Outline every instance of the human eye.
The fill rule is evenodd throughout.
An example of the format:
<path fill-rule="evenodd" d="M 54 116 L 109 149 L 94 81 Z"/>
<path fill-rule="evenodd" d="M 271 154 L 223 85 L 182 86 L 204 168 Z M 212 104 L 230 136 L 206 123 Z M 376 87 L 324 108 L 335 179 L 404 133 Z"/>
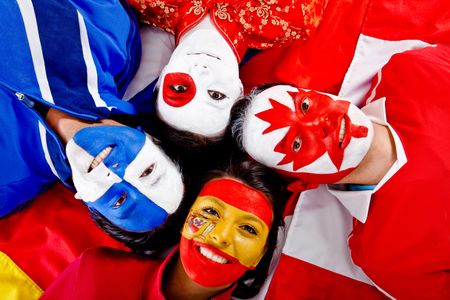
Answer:
<path fill-rule="evenodd" d="M 113 205 L 113 208 L 118 208 L 126 201 L 127 197 L 127 193 L 124 191 L 119 199 L 117 199 Z"/>
<path fill-rule="evenodd" d="M 208 215 L 209 215 L 219 218 L 220 216 L 220 215 L 217 210 L 211 207 L 205 207 L 207 208 L 203 208 L 202 211 L 206 213 Z"/>
<path fill-rule="evenodd" d="M 226 96 L 226 95 L 220 92 L 213 90 L 208 90 L 208 93 L 210 97 L 214 100 L 218 101 L 223 100 Z"/>
<path fill-rule="evenodd" d="M 153 172 L 155 168 L 155 164 L 154 163 L 152 164 L 143 171 L 139 178 L 143 178 L 149 176 Z"/>
<path fill-rule="evenodd" d="M 170 85 L 170 89 L 175 92 L 178 93 L 183 93 L 187 91 L 188 87 L 185 85 L 177 84 L 173 84 L 175 85 Z"/>
<path fill-rule="evenodd" d="M 308 111 L 311 104 L 311 102 L 310 98 L 306 97 L 304 98 L 303 99 L 301 103 L 301 109 L 304 114 Z"/>
<path fill-rule="evenodd" d="M 242 225 L 241 224 L 240 228 L 245 231 L 251 234 L 252 235 L 257 235 L 257 230 L 253 226 L 246 224 Z"/>
<path fill-rule="evenodd" d="M 296 137 L 293 142 L 292 144 L 292 148 L 293 152 L 297 153 L 300 150 L 302 143 L 301 139 L 298 137 Z"/>

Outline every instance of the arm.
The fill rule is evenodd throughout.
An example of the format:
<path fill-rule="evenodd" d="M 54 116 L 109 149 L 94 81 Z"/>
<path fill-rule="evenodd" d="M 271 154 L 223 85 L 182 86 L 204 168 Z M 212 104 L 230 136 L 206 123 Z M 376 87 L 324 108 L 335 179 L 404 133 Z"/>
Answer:
<path fill-rule="evenodd" d="M 47 114 L 46 119 L 47 124 L 54 130 L 64 143 L 67 143 L 80 129 L 93 126 L 102 126 L 107 125 L 124 126 L 124 125 L 113 120 L 109 119 L 103 119 L 97 122 L 92 122 L 80 119 L 75 117 L 56 109 L 50 108 Z"/>

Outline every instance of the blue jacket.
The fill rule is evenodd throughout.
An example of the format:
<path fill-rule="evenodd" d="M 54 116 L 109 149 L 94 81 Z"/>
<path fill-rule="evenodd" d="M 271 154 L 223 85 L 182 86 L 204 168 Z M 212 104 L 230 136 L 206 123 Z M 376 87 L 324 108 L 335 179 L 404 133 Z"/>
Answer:
<path fill-rule="evenodd" d="M 114 114 L 136 114 L 136 108 L 130 103 L 120 99 L 139 65 L 141 47 L 138 25 L 128 5 L 118 0 L 10 0 L 0 2 L 0 59 L 0 207 L 0 217 L 5 216 L 36 196 L 51 183 L 59 179 L 68 187 L 72 187 L 70 167 L 65 156 L 64 146 L 54 132 L 48 128 L 37 107 L 53 107 L 83 119 L 95 120 L 109 117 Z"/>

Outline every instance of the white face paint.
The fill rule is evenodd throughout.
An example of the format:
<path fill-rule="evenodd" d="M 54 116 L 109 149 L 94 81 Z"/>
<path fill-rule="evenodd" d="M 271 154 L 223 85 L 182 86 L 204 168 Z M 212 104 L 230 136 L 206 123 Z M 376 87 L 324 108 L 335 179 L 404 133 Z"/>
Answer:
<path fill-rule="evenodd" d="M 144 145 L 142 149 L 136 157 L 126 169 L 124 179 L 137 188 L 143 194 L 152 200 L 156 204 L 164 209 L 168 214 L 175 212 L 179 205 L 183 195 L 183 183 L 180 175 L 180 171 L 166 155 L 147 137 Z M 180 201 L 172 201 L 177 198 Z M 149 173 L 144 177 L 141 175 Z"/>
<path fill-rule="evenodd" d="M 177 209 L 182 198 L 184 189 L 182 179 L 179 170 L 169 158 L 163 153 L 161 149 L 154 144 L 147 135 L 144 144 L 135 158 L 126 166 L 124 176 L 117 175 L 114 167 L 108 168 L 103 161 L 91 171 L 87 171 L 95 158 L 85 150 L 79 146 L 71 139 L 67 145 L 66 152 L 72 168 L 73 180 L 77 193 L 77 198 L 81 199 L 86 202 L 91 202 L 95 201 L 101 197 L 116 183 L 126 181 L 168 213 L 172 213 Z"/>
<path fill-rule="evenodd" d="M 370 147 L 373 136 L 373 127 L 371 121 L 364 113 L 351 103 L 331 95 L 308 90 L 303 90 L 285 85 L 279 85 L 264 90 L 255 97 L 247 109 L 243 123 L 242 140 L 244 149 L 256 160 L 270 167 L 290 173 L 297 177 L 301 177 L 301 174 L 313 174 L 322 176 L 323 181 L 318 183 L 328 183 L 334 181 L 338 173 L 344 171 L 355 168 L 362 160 Z"/>
<path fill-rule="evenodd" d="M 161 119 L 172 127 L 209 137 L 216 137 L 223 134 L 229 120 L 231 107 L 242 94 L 243 88 L 239 76 L 238 62 L 231 48 L 221 35 L 216 30 L 200 29 L 182 39 L 172 55 L 169 62 L 163 71 L 160 77 L 158 97 L 156 103 L 157 112 Z"/>

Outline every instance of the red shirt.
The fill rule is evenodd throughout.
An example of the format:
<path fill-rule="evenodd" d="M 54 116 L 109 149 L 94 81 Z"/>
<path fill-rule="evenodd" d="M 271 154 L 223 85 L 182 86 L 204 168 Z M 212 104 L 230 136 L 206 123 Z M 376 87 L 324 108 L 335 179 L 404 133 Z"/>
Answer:
<path fill-rule="evenodd" d="M 320 22 L 326 1 L 322 0 L 300 0 L 244 1 L 230 0 L 226 1 L 202 0 L 127 0 L 137 12 L 141 21 L 161 28 L 176 35 L 177 42 L 184 32 L 191 28 L 199 22 L 209 13 L 213 23 L 219 31 L 229 43 L 238 59 L 240 61 L 247 48 L 267 49 L 274 45 L 296 40 L 305 40 L 316 28 Z"/>
<path fill-rule="evenodd" d="M 56 299 L 91 300 L 106 299 L 110 300 L 137 299 L 165 299 L 162 293 L 162 286 L 164 278 L 164 273 L 168 264 L 174 262 L 178 256 L 178 246 L 169 254 L 166 259 L 159 260 L 115 249 L 103 247 L 87 249 L 82 255 L 69 266 L 45 292 L 40 299 Z M 216 300 L 230 299 L 233 288 L 230 288 L 212 299 Z"/>

